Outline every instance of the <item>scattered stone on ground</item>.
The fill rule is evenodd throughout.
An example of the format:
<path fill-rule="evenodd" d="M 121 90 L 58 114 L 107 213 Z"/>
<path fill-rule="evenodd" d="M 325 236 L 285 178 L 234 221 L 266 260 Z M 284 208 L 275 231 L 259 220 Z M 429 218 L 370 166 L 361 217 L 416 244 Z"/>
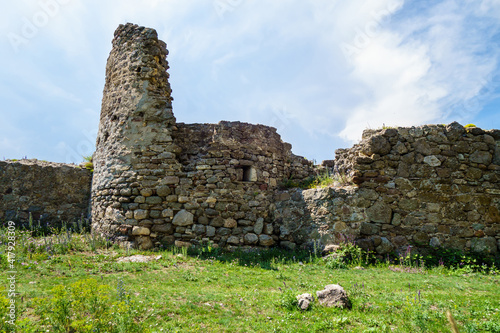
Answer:
<path fill-rule="evenodd" d="M 161 255 L 155 256 L 135 255 L 131 255 L 133 256 L 123 257 L 121 257 L 117 259 L 117 262 L 149 262 L 154 260 L 158 260 L 162 258 L 162 256 Z"/>
<path fill-rule="evenodd" d="M 299 308 L 302 310 L 307 310 L 314 301 L 314 299 L 312 295 L 308 293 L 304 293 L 306 294 L 299 295 L 297 296 L 298 304 Z"/>
<path fill-rule="evenodd" d="M 346 308 L 351 309 L 351 303 L 345 291 L 340 285 L 336 284 L 332 284 L 325 286 L 324 290 L 317 291 L 317 297 L 320 304 L 329 307 L 333 307 Z"/>
<path fill-rule="evenodd" d="M 322 252 L 322 255 L 325 256 L 329 254 L 337 252 L 340 247 L 341 246 L 337 245 L 332 244 L 330 245 L 326 245 Z"/>

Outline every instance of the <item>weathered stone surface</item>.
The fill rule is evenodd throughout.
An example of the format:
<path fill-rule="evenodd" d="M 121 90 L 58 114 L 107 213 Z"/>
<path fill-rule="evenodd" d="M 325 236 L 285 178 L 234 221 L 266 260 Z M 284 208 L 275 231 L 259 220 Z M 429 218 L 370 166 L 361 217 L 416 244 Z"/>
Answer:
<path fill-rule="evenodd" d="M 326 286 L 325 286 L 324 290 L 318 291 L 316 293 L 319 303 L 324 306 L 331 307 L 347 308 L 350 309 L 351 307 L 351 303 L 344 289 L 340 285 L 336 284 L 331 284 Z"/>
<path fill-rule="evenodd" d="M 492 160 L 492 156 L 489 152 L 485 151 L 476 151 L 472 153 L 469 158 L 471 162 L 480 164 L 484 164 L 486 165 L 490 164 Z"/>
<path fill-rule="evenodd" d="M 366 155 L 369 156 L 373 154 L 385 155 L 389 153 L 391 149 L 391 146 L 387 139 L 381 136 L 372 136 L 366 140 L 364 144 L 361 148 L 361 152 Z"/>
<path fill-rule="evenodd" d="M 175 246 L 178 247 L 184 247 L 188 248 L 192 246 L 192 244 L 188 242 L 177 240 L 175 240 Z"/>
<path fill-rule="evenodd" d="M 361 234 L 368 235 L 372 235 L 378 233 L 380 229 L 380 227 L 373 223 L 367 223 L 363 222 L 361 225 L 361 229 L 360 230 Z"/>
<path fill-rule="evenodd" d="M 235 236 L 231 236 L 227 239 L 227 243 L 235 245 L 238 245 L 239 243 L 239 238 Z"/>
<path fill-rule="evenodd" d="M 165 185 L 171 185 L 178 184 L 179 182 L 179 177 L 175 176 L 167 176 L 161 180 L 161 183 Z"/>
<path fill-rule="evenodd" d="M 249 233 L 244 236 L 244 240 L 246 244 L 255 244 L 259 241 L 259 237 L 256 235 L 252 233 Z"/>
<path fill-rule="evenodd" d="M 268 247 L 274 245 L 275 242 L 274 241 L 272 237 L 268 235 L 262 234 L 258 237 L 259 239 L 259 244 L 262 246 Z"/>
<path fill-rule="evenodd" d="M 227 228 L 233 228 L 237 227 L 237 221 L 235 219 L 229 218 L 224 221 L 224 227 Z"/>
<path fill-rule="evenodd" d="M 314 301 L 314 299 L 312 295 L 308 293 L 306 293 L 297 296 L 298 303 L 298 307 L 303 311 L 308 310 Z"/>
<path fill-rule="evenodd" d="M 280 244 L 281 247 L 292 251 L 295 250 L 296 246 L 296 244 L 292 242 L 288 241 L 281 241 Z"/>
<path fill-rule="evenodd" d="M 416 232 L 413 236 L 413 238 L 414 242 L 418 245 L 427 245 L 429 242 L 430 241 L 428 233 L 422 232 Z"/>
<path fill-rule="evenodd" d="M 322 255 L 324 256 L 329 254 L 337 252 L 340 248 L 340 245 L 332 244 L 328 245 L 326 245 L 322 251 Z"/>
<path fill-rule="evenodd" d="M 174 229 L 172 224 L 170 223 L 164 223 L 166 224 L 162 224 L 154 225 L 151 229 L 151 231 L 158 233 L 171 234 L 174 232 Z"/>
<path fill-rule="evenodd" d="M 496 254 L 498 250 L 497 246 L 497 242 L 495 238 L 493 237 L 484 237 L 478 239 L 476 238 L 471 240 L 471 246 L 473 251 L 483 253 L 492 254 Z"/>
<path fill-rule="evenodd" d="M 211 237 L 215 236 L 216 229 L 214 227 L 210 226 L 206 226 L 206 235 L 207 237 Z"/>
<path fill-rule="evenodd" d="M 172 223 L 177 226 L 188 226 L 193 224 L 193 214 L 185 210 L 180 210 L 174 217 Z"/>
<path fill-rule="evenodd" d="M 138 236 L 136 239 L 137 244 L 140 250 L 147 250 L 152 248 L 153 246 L 153 244 L 149 236 Z"/>
<path fill-rule="evenodd" d="M 441 162 L 436 156 L 432 155 L 430 156 L 428 156 L 424 157 L 423 162 L 427 164 L 432 167 L 437 167 L 441 165 Z"/>
<path fill-rule="evenodd" d="M 206 230 L 206 229 L 205 225 L 197 224 L 196 224 L 192 226 L 192 230 L 195 234 L 200 235 L 204 234 Z"/>
<path fill-rule="evenodd" d="M 150 235 L 150 229 L 148 228 L 136 226 L 134 226 L 132 230 L 132 235 L 135 236 L 145 236 Z"/>
<path fill-rule="evenodd" d="M 391 207 L 383 203 L 377 203 L 372 206 L 368 208 L 366 212 L 369 219 L 373 222 L 387 223 L 391 223 L 392 215 L 392 211 Z"/>
<path fill-rule="evenodd" d="M 383 254 L 390 253 L 394 248 L 393 244 L 385 237 L 381 237 L 381 243 L 376 248 L 376 252 L 379 254 Z"/>
<path fill-rule="evenodd" d="M 168 186 L 158 186 L 156 190 L 158 196 L 165 197 L 171 194 L 171 188 Z"/>
<path fill-rule="evenodd" d="M 172 111 L 166 45 L 159 40 L 154 30 L 127 24 L 117 29 L 108 63 L 94 163 L 94 178 L 92 184 L 92 221 L 94 230 L 117 239 L 119 243 L 136 242 L 146 236 L 133 227 L 151 229 L 150 238 L 163 243 L 190 240 L 194 245 L 208 241 L 235 247 L 236 236 L 241 244 L 256 246 L 269 246 L 279 240 L 280 245 L 308 247 L 311 243 L 327 244 L 344 239 L 369 247 L 389 247 L 384 239 L 391 239 L 399 250 L 405 240 L 413 246 L 435 246 L 456 247 L 467 251 L 485 247 L 492 253 L 492 240 L 499 240 L 500 178 L 500 130 L 465 129 L 458 123 L 365 131 L 361 142 L 348 149 L 337 149 L 335 161 L 313 170 L 310 162 L 292 154 L 290 145 L 283 142 L 275 129 L 266 126 L 224 121 L 217 124 L 177 124 Z M 41 164 L 41 162 L 0 162 L 0 219 L 28 221 L 29 217 L 68 221 L 87 212 L 89 175 L 87 171 Z M 277 191 L 279 180 L 290 179 L 290 183 L 297 183 L 318 172 L 336 172 L 348 184 L 342 187 L 338 179 L 333 186 L 319 189 Z M 45 188 L 37 188 L 39 179 L 53 167 L 55 171 Z M 71 190 L 66 185 L 66 178 L 70 178 Z M 85 201 L 79 193 L 88 193 Z M 40 164 L 45 171 L 37 174 Z"/>
<path fill-rule="evenodd" d="M 13 220 L 24 222 L 28 222 L 30 215 L 35 221 L 42 219 L 42 223 L 60 225 L 62 221 L 69 223 L 75 222 L 87 217 L 90 198 L 90 184 L 92 177 L 92 173 L 84 168 L 82 169 L 75 165 L 47 162 L 34 159 L 0 161 L 0 219 Z"/>
<path fill-rule="evenodd" d="M 258 235 L 262 233 L 264 225 L 264 219 L 262 218 L 258 218 L 254 226 L 254 233 Z"/>
<path fill-rule="evenodd" d="M 149 214 L 147 210 L 139 209 L 134 211 L 134 217 L 136 220 L 140 220 L 148 218 Z"/>
<path fill-rule="evenodd" d="M 436 237 L 432 237 L 430 240 L 429 245 L 432 247 L 440 247 L 441 245 L 441 244 L 440 240 Z"/>

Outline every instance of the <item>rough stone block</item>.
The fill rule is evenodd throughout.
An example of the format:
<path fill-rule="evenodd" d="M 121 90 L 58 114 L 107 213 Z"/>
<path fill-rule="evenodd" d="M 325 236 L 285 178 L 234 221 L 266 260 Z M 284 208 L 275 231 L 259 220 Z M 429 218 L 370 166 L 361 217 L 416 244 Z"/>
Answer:
<path fill-rule="evenodd" d="M 262 233 L 264 225 L 264 219 L 262 218 L 258 218 L 254 226 L 254 233 L 258 235 Z"/>
<path fill-rule="evenodd" d="M 236 220 L 232 218 L 229 218 L 224 221 L 224 227 L 227 228 L 233 228 L 237 227 L 237 222 Z"/>
<path fill-rule="evenodd" d="M 274 240 L 271 236 L 263 234 L 258 237 L 259 239 L 259 243 L 261 246 L 265 246 L 268 247 L 274 245 Z"/>
<path fill-rule="evenodd" d="M 160 225 L 155 224 L 151 229 L 153 232 L 167 234 L 172 234 L 174 231 L 173 225 L 170 223 L 166 223 L 164 224 L 158 224 Z"/>
<path fill-rule="evenodd" d="M 345 290 L 339 285 L 335 284 L 325 286 L 324 290 L 317 291 L 317 297 L 320 304 L 324 306 L 331 307 L 347 308 L 350 309 L 352 305 L 349 299 Z"/>
<path fill-rule="evenodd" d="M 367 209 L 366 213 L 370 221 L 374 222 L 385 223 L 391 223 L 392 215 L 392 209 L 387 205 L 383 203 L 377 203 Z"/>
<path fill-rule="evenodd" d="M 148 210 L 138 209 L 134 211 L 134 218 L 137 220 L 141 220 L 146 219 L 149 215 Z"/>
<path fill-rule="evenodd" d="M 259 241 L 259 237 L 256 235 L 252 233 L 249 233 L 244 236 L 244 242 L 247 244 L 255 244 Z"/>
<path fill-rule="evenodd" d="M 206 226 L 206 235 L 207 237 L 211 237 L 215 236 L 216 229 L 214 227 L 210 226 Z"/>
<path fill-rule="evenodd" d="M 135 226 L 134 226 L 132 230 L 132 235 L 135 236 L 141 235 L 141 236 L 145 235 L 144 236 L 150 235 L 150 229 L 145 227 Z"/>
<path fill-rule="evenodd" d="M 200 235 L 205 233 L 206 229 L 207 228 L 203 225 L 199 224 L 195 224 L 194 226 L 193 224 L 192 230 L 195 234 Z"/>
<path fill-rule="evenodd" d="M 185 210 L 180 210 L 174 217 L 172 223 L 177 226 L 188 226 L 193 224 L 194 217 L 193 214 Z"/>

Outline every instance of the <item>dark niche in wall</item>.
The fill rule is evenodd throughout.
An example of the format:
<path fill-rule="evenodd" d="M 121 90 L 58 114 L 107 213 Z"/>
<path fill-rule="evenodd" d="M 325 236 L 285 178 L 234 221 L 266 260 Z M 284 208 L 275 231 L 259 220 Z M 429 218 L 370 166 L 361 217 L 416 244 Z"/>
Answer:
<path fill-rule="evenodd" d="M 236 167 L 237 173 L 237 179 L 238 181 L 249 182 L 253 182 L 257 181 L 257 172 L 255 168 L 253 166 L 249 165 L 241 165 Z"/>

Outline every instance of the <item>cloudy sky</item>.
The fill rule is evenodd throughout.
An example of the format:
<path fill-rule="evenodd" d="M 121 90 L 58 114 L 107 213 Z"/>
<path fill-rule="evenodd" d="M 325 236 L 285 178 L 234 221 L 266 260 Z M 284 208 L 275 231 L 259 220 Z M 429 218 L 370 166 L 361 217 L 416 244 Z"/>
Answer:
<path fill-rule="evenodd" d="M 0 15 L 0 117 L 0 159 L 25 157 L 60 162 L 80 162 L 94 151 L 106 64 L 114 31 L 119 24 L 131 22 L 156 29 L 169 48 L 170 80 L 173 90 L 175 116 L 180 123 L 216 123 L 221 120 L 236 120 L 275 126 L 284 140 L 293 144 L 294 153 L 319 161 L 333 158 L 335 149 L 350 146 L 359 139 L 364 129 L 385 126 L 411 126 L 429 123 L 473 123 L 485 129 L 500 127 L 500 0 L 349 0 L 141 0 L 18 0 L 4 3 Z"/>

